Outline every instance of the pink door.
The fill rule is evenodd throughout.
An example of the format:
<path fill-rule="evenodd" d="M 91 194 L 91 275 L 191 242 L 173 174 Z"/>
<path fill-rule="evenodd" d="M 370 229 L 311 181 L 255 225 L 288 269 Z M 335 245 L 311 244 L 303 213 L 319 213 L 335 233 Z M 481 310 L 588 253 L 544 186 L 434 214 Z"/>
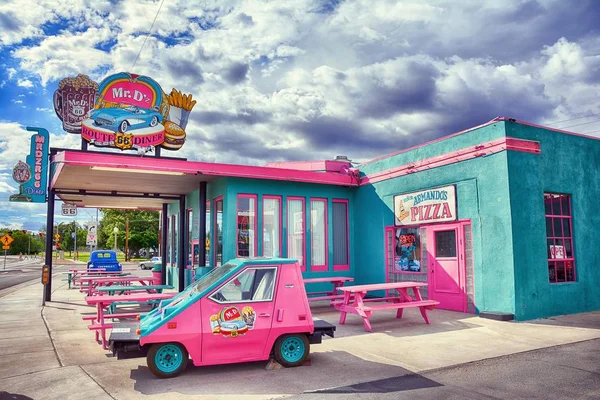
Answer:
<path fill-rule="evenodd" d="M 276 281 L 277 277 L 277 266 L 255 267 L 245 269 L 210 295 L 202 300 L 202 364 L 208 364 L 256 360 L 262 355 L 270 333 L 273 319 Z"/>
<path fill-rule="evenodd" d="M 466 312 L 465 271 L 461 236 L 462 229 L 460 224 L 427 226 L 428 267 L 428 289 L 429 299 L 436 300 L 440 302 L 437 308 L 455 311 Z"/>

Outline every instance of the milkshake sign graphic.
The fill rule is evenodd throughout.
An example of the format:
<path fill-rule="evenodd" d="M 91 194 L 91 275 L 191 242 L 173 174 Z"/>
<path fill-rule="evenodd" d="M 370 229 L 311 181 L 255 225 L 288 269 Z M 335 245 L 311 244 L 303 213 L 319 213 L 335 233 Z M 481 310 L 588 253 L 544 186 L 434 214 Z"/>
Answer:
<path fill-rule="evenodd" d="M 394 196 L 394 203 L 395 225 L 399 226 L 418 225 L 426 223 L 455 221 L 457 219 L 456 204 L 455 185 L 431 189 Z"/>
<path fill-rule="evenodd" d="M 67 132 L 79 133 L 89 143 L 99 147 L 111 147 L 123 150 L 134 150 L 141 154 L 151 151 L 158 146 L 170 150 L 179 150 L 187 140 L 185 130 L 190 112 L 196 103 L 191 94 L 187 95 L 173 88 L 170 94 L 166 94 L 155 80 L 149 77 L 122 72 L 108 76 L 98 84 L 89 80 L 88 76 L 80 75 L 75 78 L 65 78 L 55 94 L 55 108 L 63 123 L 63 127 Z M 93 89 L 93 97 L 89 96 L 89 88 Z M 78 92 L 79 98 L 72 94 Z"/>

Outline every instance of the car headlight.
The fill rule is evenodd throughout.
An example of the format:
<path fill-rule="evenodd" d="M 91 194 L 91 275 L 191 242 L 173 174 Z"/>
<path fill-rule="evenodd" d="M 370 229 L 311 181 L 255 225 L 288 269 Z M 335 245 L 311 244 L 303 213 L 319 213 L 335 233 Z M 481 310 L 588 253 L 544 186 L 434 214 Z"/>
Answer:
<path fill-rule="evenodd" d="M 94 266 L 93 262 L 92 264 L 91 262 L 88 267 L 91 268 L 95 267 Z"/>

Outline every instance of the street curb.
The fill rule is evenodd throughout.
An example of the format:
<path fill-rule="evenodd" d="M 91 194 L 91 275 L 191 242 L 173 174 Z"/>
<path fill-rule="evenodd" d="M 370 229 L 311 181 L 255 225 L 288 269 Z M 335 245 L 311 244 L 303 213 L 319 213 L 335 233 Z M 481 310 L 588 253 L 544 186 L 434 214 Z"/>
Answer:
<path fill-rule="evenodd" d="M 41 283 L 41 274 L 40 276 L 13 286 L 0 290 L 0 298 L 2 298 L 19 290 L 33 285 L 37 283 Z M 52 278 L 54 279 L 58 274 L 53 274 Z"/>

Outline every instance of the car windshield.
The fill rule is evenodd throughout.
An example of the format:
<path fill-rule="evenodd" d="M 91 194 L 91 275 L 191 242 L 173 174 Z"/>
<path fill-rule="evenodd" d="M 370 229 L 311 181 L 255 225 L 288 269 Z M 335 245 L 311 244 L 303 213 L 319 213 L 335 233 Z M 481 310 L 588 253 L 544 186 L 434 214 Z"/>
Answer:
<path fill-rule="evenodd" d="M 217 282 L 235 268 L 237 267 L 237 264 L 231 263 L 227 263 L 219 267 L 215 268 L 209 273 L 196 282 L 195 286 L 192 292 L 195 293 L 199 293 L 207 289 Z"/>
<path fill-rule="evenodd" d="M 126 107 L 125 110 L 133 113 L 140 113 L 140 111 L 137 107 L 133 106 L 129 106 L 131 107 Z"/>

